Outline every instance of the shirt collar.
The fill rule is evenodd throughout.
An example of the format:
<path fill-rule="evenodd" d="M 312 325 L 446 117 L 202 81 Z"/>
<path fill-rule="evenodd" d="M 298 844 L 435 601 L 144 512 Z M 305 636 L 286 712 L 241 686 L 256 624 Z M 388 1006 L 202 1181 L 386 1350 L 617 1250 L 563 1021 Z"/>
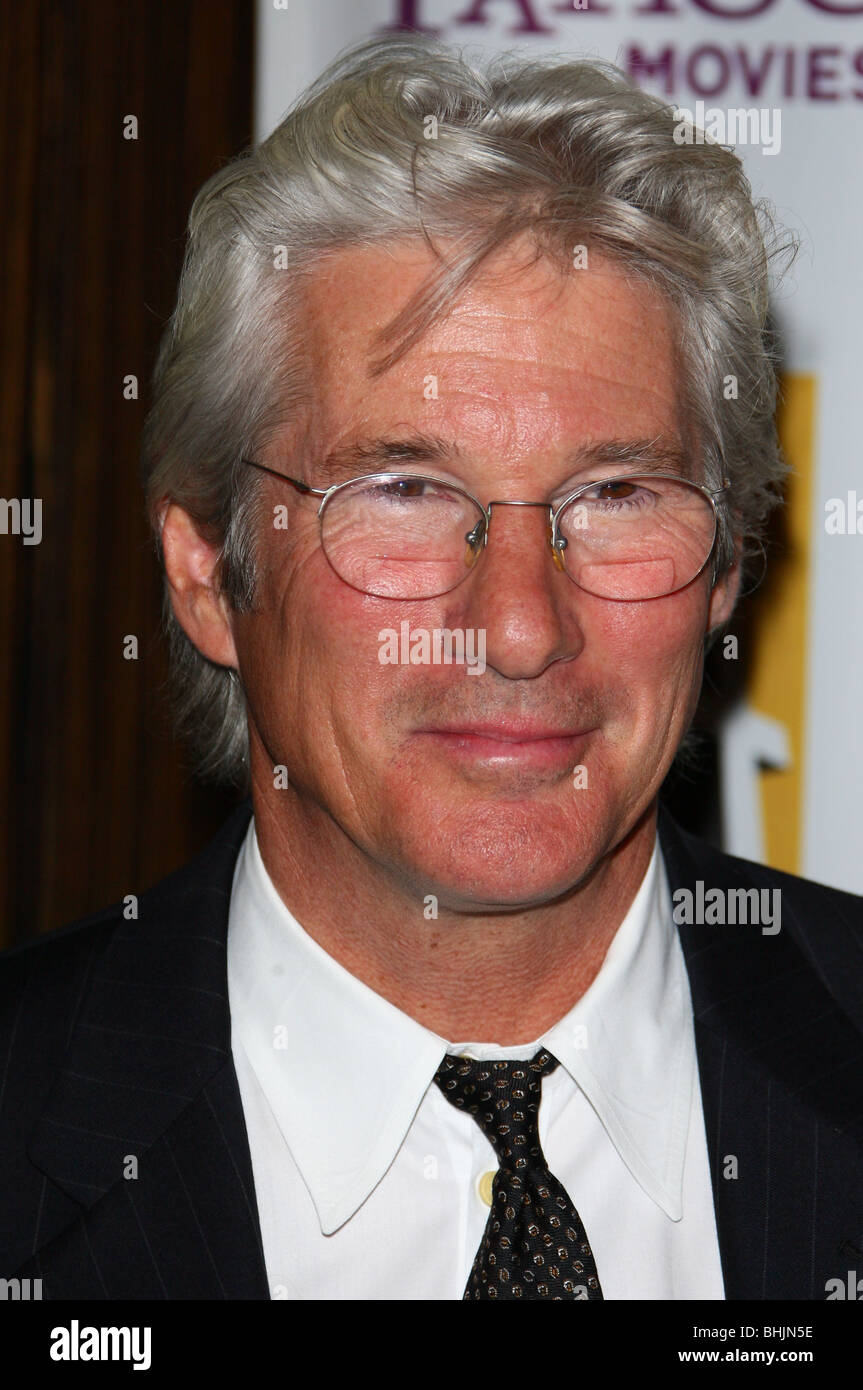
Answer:
<path fill-rule="evenodd" d="M 228 980 L 233 1039 L 243 1047 L 312 1198 L 323 1234 L 333 1233 L 359 1208 L 390 1167 L 446 1051 L 484 1057 L 531 1056 L 541 1046 L 547 1047 L 585 1093 L 634 1178 L 672 1220 L 682 1215 L 682 1182 L 695 1058 L 685 965 L 671 924 L 667 883 L 657 841 L 645 878 L 607 953 L 599 974 L 581 1000 L 534 1045 L 504 1048 L 491 1044 L 452 1044 L 421 1025 L 348 972 L 305 932 L 279 897 L 260 856 L 252 820 L 238 858 L 231 897 L 228 939 Z"/>
<path fill-rule="evenodd" d="M 252 820 L 238 858 L 230 904 L 228 938 L 228 976 L 232 1032 L 243 1047 L 313 1200 L 323 1234 L 331 1234 L 358 1209 L 390 1167 L 424 1094 L 447 1049 L 447 1043 L 348 972 L 303 930 L 280 898 L 262 862 Z"/>
<path fill-rule="evenodd" d="M 634 1179 L 671 1220 L 681 1220 L 684 1167 L 697 1062 L 688 978 L 680 944 L 671 919 L 669 885 L 657 839 L 644 880 L 610 946 L 600 970 L 590 987 L 569 1013 L 542 1036 L 542 1044 L 555 1055 L 587 1097 Z"/>

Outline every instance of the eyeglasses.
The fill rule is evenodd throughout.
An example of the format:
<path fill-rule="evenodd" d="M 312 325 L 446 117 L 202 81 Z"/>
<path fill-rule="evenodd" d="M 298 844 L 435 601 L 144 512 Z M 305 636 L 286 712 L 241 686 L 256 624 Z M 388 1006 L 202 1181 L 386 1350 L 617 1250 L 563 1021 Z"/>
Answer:
<path fill-rule="evenodd" d="M 671 474 L 657 473 L 624 475 L 582 484 L 556 507 L 546 502 L 491 500 L 485 508 L 469 491 L 428 476 L 390 472 L 369 474 L 320 490 L 249 459 L 242 462 L 286 482 L 303 494 L 322 498 L 318 511 L 322 549 L 336 574 L 355 589 L 373 596 L 406 600 L 428 599 L 451 591 L 471 573 L 487 544 L 494 506 L 544 507 L 549 514 L 547 537 L 555 565 L 583 590 L 600 598 L 629 601 L 662 597 L 688 586 L 704 569 L 714 552 L 719 531 L 718 501 L 729 488 L 728 480 L 716 491 Z"/>

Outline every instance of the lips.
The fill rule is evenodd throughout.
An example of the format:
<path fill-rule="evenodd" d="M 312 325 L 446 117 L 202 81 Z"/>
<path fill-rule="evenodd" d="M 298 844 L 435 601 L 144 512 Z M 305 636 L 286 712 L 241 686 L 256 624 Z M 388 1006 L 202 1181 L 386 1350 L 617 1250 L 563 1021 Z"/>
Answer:
<path fill-rule="evenodd" d="M 527 743 L 546 740 L 573 739 L 585 735 L 590 729 L 565 729 L 555 726 L 513 720 L 496 722 L 461 724 L 421 730 L 419 732 L 451 737 L 477 738 L 498 741 L 502 743 Z"/>
<path fill-rule="evenodd" d="M 580 763 L 586 739 L 593 729 L 572 730 L 530 722 L 513 720 L 507 721 L 462 724 L 419 730 L 418 734 L 455 761 L 488 768 L 525 770 L 561 774 L 571 771 L 574 765 Z"/>

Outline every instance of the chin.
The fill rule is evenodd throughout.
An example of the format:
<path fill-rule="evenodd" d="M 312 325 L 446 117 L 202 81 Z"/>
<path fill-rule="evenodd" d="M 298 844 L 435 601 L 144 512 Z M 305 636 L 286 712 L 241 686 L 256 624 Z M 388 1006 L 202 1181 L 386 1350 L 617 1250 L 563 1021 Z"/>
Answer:
<path fill-rule="evenodd" d="M 403 857 L 412 865 L 411 879 L 426 893 L 435 893 L 442 904 L 459 911 L 485 907 L 515 910 L 555 901 L 583 882 L 609 847 L 609 837 L 604 828 L 605 816 L 563 813 L 559 805 L 523 801 L 476 804 L 455 813 L 450 805 L 435 820 L 426 819 L 412 831 L 403 823 L 400 839 Z"/>

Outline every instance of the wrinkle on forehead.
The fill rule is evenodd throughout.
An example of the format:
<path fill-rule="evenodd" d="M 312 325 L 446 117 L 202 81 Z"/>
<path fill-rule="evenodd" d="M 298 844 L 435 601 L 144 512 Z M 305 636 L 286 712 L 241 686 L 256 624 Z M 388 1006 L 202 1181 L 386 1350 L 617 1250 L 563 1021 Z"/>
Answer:
<path fill-rule="evenodd" d="M 316 366 L 317 401 L 308 435 L 319 455 L 360 434 L 377 434 L 410 423 L 443 434 L 464 435 L 466 446 L 515 456 L 551 447 L 559 436 L 565 446 L 607 435 L 659 433 L 685 435 L 680 402 L 676 315 L 664 296 L 601 257 L 593 257 L 589 268 L 564 275 L 546 260 L 527 266 L 501 251 L 492 273 L 479 272 L 447 315 L 432 326 L 390 370 L 373 380 L 369 375 L 375 337 L 424 281 L 435 261 L 423 247 L 402 246 L 352 248 L 329 260 L 325 275 L 310 284 L 308 349 Z M 424 388 L 433 378 L 438 397 L 424 395 Z"/>

